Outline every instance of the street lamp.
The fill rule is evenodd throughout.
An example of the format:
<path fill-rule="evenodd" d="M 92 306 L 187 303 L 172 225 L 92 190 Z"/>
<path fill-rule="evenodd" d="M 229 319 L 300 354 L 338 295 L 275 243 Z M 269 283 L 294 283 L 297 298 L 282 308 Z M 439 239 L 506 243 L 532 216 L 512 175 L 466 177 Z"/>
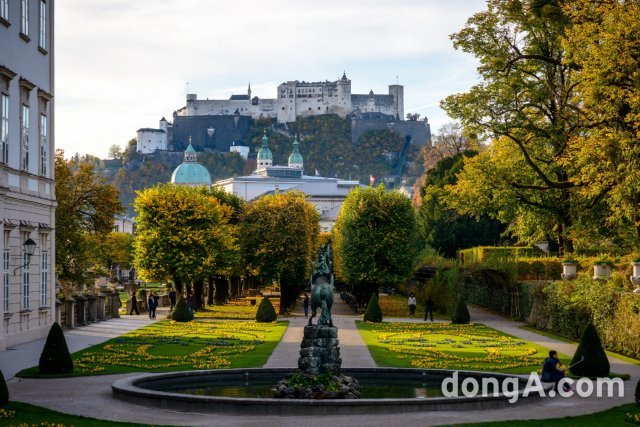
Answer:
<path fill-rule="evenodd" d="M 15 274 L 17 270 L 21 269 L 26 268 L 29 266 L 31 257 L 33 256 L 35 252 L 36 244 L 31 238 L 28 238 L 23 244 L 24 251 L 24 255 L 26 255 L 26 259 L 24 265 L 18 267 L 14 270 L 14 274 Z"/>

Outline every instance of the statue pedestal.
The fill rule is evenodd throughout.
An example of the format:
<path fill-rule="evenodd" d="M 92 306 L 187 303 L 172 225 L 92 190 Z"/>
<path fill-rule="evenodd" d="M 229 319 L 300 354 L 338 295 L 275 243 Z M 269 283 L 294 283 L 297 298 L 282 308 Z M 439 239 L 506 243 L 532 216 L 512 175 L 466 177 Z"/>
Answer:
<path fill-rule="evenodd" d="M 312 325 L 307 325 L 304 329 L 304 337 L 301 344 L 300 356 L 298 362 L 298 366 L 299 370 L 307 374 L 314 375 L 330 372 L 336 375 L 340 373 L 341 366 L 341 362 L 337 327 Z"/>

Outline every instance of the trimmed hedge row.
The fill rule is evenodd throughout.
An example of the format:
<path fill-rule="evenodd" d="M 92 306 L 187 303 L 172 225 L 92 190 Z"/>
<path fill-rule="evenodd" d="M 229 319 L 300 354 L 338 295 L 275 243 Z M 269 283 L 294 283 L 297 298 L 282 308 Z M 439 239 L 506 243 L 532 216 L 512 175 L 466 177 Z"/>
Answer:
<path fill-rule="evenodd" d="M 482 265 L 491 268 L 498 268 L 503 265 L 510 264 L 521 258 L 530 258 L 541 252 L 539 249 L 531 247 L 511 247 L 503 246 L 497 247 L 481 246 L 458 251 L 458 258 L 462 266 L 466 268 Z"/>

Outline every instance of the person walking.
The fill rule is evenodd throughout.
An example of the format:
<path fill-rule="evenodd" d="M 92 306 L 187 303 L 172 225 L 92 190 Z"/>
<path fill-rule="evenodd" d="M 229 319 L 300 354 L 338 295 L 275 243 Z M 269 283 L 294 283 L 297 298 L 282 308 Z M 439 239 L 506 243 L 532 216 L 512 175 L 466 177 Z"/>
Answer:
<path fill-rule="evenodd" d="M 424 321 L 427 321 L 428 316 L 430 316 L 430 319 L 433 323 L 433 316 L 434 302 L 431 296 L 432 295 L 429 295 L 425 303 L 425 310 Z"/>
<path fill-rule="evenodd" d="M 303 302 L 303 306 L 305 318 L 309 317 L 308 316 L 309 305 L 310 301 L 309 297 L 305 292 Z"/>
<path fill-rule="evenodd" d="M 412 293 L 411 293 L 408 299 L 408 305 L 411 318 L 412 317 L 414 317 L 417 304 L 417 302 L 414 294 Z"/>
<path fill-rule="evenodd" d="M 150 319 L 155 319 L 155 314 L 157 303 L 156 299 L 155 299 L 153 291 L 152 290 L 149 294 L 147 301 L 149 316 Z"/>
<path fill-rule="evenodd" d="M 175 289 L 172 288 L 170 292 L 169 293 L 170 306 L 170 310 L 173 310 L 176 304 L 176 297 L 177 297 Z"/>
<path fill-rule="evenodd" d="M 135 314 L 138 315 L 140 314 L 138 308 L 137 303 L 137 299 L 136 295 L 135 290 L 132 290 L 131 299 L 131 303 L 132 305 L 130 310 L 129 315 L 133 315 L 134 310 L 135 312 Z"/>

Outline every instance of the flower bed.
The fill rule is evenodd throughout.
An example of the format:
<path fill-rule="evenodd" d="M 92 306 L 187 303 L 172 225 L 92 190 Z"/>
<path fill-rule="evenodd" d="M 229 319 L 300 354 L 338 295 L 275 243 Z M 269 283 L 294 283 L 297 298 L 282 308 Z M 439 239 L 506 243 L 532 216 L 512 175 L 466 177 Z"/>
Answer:
<path fill-rule="evenodd" d="M 245 321 L 197 321 L 184 323 L 169 321 L 161 321 L 74 354 L 74 371 L 72 375 L 88 375 L 146 371 L 154 372 L 186 370 L 249 367 L 258 367 L 263 365 L 281 338 L 287 326 L 287 322 L 260 323 Z M 20 372 L 19 376 L 37 376 L 37 367 Z"/>
<path fill-rule="evenodd" d="M 517 372 L 527 373 L 539 369 L 546 354 L 546 349 L 527 341 L 512 337 L 480 324 L 458 325 L 447 323 L 424 324 L 420 323 L 391 323 L 373 324 L 358 321 L 358 327 L 376 363 L 381 366 L 428 368 L 433 369 L 454 369 Z"/>

